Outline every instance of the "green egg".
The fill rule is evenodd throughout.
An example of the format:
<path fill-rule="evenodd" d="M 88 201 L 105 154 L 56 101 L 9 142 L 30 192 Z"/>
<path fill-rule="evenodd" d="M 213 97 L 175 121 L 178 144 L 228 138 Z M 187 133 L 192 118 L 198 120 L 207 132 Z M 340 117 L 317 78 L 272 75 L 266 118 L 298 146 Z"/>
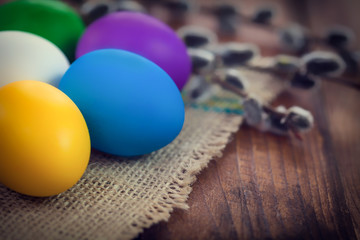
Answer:
<path fill-rule="evenodd" d="M 0 5 L 0 31 L 5 30 L 15 30 L 33 33 L 42 37 L 50 41 L 59 47 L 70 60 L 74 59 L 76 45 L 85 28 L 85 26 L 81 18 L 71 7 L 60 1 L 54 0 L 19 0 Z"/>

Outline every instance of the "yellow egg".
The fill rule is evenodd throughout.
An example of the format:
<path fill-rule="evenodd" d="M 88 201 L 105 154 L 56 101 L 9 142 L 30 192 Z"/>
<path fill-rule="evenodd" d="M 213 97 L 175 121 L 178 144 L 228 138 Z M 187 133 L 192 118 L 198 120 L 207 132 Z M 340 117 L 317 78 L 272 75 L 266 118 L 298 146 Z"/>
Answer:
<path fill-rule="evenodd" d="M 19 81 L 11 83 L 0 88 L 0 182 L 9 188 L 20 193 L 33 196 L 49 196 L 61 193 L 72 187 L 82 176 L 88 164 L 90 155 L 90 138 L 86 123 L 81 113 L 75 104 L 62 92 L 49 84 L 37 81 Z"/>

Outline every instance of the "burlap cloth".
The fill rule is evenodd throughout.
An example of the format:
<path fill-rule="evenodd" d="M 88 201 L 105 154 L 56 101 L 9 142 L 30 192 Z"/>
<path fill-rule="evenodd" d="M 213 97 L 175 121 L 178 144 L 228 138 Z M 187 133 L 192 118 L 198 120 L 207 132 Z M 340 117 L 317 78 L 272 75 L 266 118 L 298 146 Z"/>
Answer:
<path fill-rule="evenodd" d="M 243 117 L 239 114 L 229 114 L 221 111 L 221 105 L 215 112 L 210 108 L 195 108 L 187 106 L 184 126 L 179 136 L 170 144 L 164 148 L 149 155 L 134 159 L 117 157 L 93 151 L 91 156 L 90 163 L 82 179 L 71 189 L 54 197 L 46 198 L 36 198 L 19 195 L 0 184 L 0 239 L 57 239 L 61 240 L 70 239 L 130 239 L 135 237 L 146 228 L 162 220 L 167 221 L 174 208 L 188 209 L 186 201 L 191 190 L 191 185 L 196 179 L 195 175 L 208 165 L 210 160 L 220 156 L 232 133 L 237 132 Z M 256 94 L 267 102 L 283 88 L 283 84 L 265 75 L 246 72 L 247 77 L 251 80 L 250 91 Z M 220 91 L 216 97 L 220 99 L 239 99 L 232 94 Z"/>

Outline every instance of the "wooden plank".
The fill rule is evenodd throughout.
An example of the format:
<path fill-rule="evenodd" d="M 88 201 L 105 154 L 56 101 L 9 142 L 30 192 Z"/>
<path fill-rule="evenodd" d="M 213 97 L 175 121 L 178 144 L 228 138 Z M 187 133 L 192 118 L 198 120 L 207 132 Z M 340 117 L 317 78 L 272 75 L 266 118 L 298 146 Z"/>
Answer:
<path fill-rule="evenodd" d="M 349 239 L 360 238 L 360 193 L 360 164 L 359 159 L 360 153 L 360 149 L 358 145 L 360 141 L 360 128 L 358 123 L 360 115 L 358 102 L 360 101 L 360 96 L 359 92 L 348 88 L 340 88 L 336 85 L 328 83 L 323 85 L 322 91 L 323 111 L 323 115 L 329 127 L 323 131 L 327 134 L 331 140 L 325 141 L 326 145 L 325 151 L 328 153 L 329 162 L 338 176 L 339 182 L 335 187 L 340 193 L 334 196 L 339 203 L 334 210 L 339 224 L 339 232 L 341 232 L 343 237 Z M 308 1 L 308 10 L 310 13 L 309 23 L 314 32 L 323 32 L 329 24 L 342 24 L 353 29 L 358 40 L 360 35 L 358 11 L 360 8 L 360 2 L 351 0 L 339 1 L 330 0 L 325 3 L 314 1 Z M 352 47 L 356 49 L 360 47 L 360 41 L 357 40 Z M 323 16 L 319 19 L 316 15 L 319 10 Z"/>

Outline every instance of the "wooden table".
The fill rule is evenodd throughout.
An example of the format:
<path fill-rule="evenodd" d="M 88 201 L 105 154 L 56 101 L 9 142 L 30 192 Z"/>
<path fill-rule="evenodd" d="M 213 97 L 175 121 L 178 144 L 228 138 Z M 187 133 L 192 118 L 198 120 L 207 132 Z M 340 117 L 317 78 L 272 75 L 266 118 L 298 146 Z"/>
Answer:
<path fill-rule="evenodd" d="M 319 89 L 312 91 L 298 91 L 284 92 L 273 105 L 282 104 L 286 106 L 298 105 L 310 110 L 315 118 L 315 127 L 310 133 L 305 134 L 302 142 L 295 139 L 259 132 L 245 125 L 235 134 L 225 150 L 222 158 L 214 160 L 198 177 L 188 201 L 190 207 L 189 211 L 175 210 L 168 223 L 162 222 L 146 230 L 136 239 L 313 239 L 360 239 L 360 92 L 355 90 L 332 83 L 324 82 Z M 335 1 L 305 0 L 301 1 L 291 0 L 266 1 L 254 0 L 241 0 L 239 4 L 243 12 L 250 12 L 260 3 L 274 3 L 279 9 L 276 24 L 283 24 L 290 21 L 296 21 L 310 28 L 312 32 L 319 34 L 332 24 L 343 24 L 351 27 L 360 39 L 360 1 L 352 0 Z M 240 25 L 238 37 L 229 40 L 251 41 L 259 43 L 263 47 L 265 54 L 269 55 L 280 51 L 276 38 L 263 31 Z M 200 24 L 212 26 L 213 22 L 194 16 L 189 21 L 204 21 Z M 360 40 L 353 46 L 359 48 Z"/>
<path fill-rule="evenodd" d="M 315 118 L 315 128 L 305 136 L 302 142 L 295 139 L 259 132 L 245 125 L 235 134 L 225 150 L 222 158 L 211 161 L 208 167 L 199 176 L 188 199 L 189 211 L 174 210 L 169 221 L 159 223 L 144 231 L 137 239 L 314 239 L 360 239 L 360 91 L 330 83 L 324 82 L 319 89 L 312 91 L 297 91 L 285 92 L 275 101 L 274 105 L 282 104 L 286 106 L 298 105 L 310 110 Z M 258 4 L 269 3 L 275 4 L 278 9 L 276 24 L 280 25 L 290 21 L 296 21 L 310 28 L 312 32 L 319 34 L 332 24 L 343 24 L 352 28 L 360 39 L 360 1 L 352 0 L 280 0 L 276 1 L 254 0 L 231 1 L 240 6 L 243 13 L 251 13 Z M 280 52 L 276 35 L 244 25 L 239 25 L 239 34 L 235 37 L 224 38 L 221 40 L 251 41 L 259 44 L 266 56 Z M 211 27 L 215 26 L 213 20 L 193 14 L 187 21 Z M 360 40 L 353 46 L 359 49 Z M 203 0 L 204 3 L 212 2 Z"/>

